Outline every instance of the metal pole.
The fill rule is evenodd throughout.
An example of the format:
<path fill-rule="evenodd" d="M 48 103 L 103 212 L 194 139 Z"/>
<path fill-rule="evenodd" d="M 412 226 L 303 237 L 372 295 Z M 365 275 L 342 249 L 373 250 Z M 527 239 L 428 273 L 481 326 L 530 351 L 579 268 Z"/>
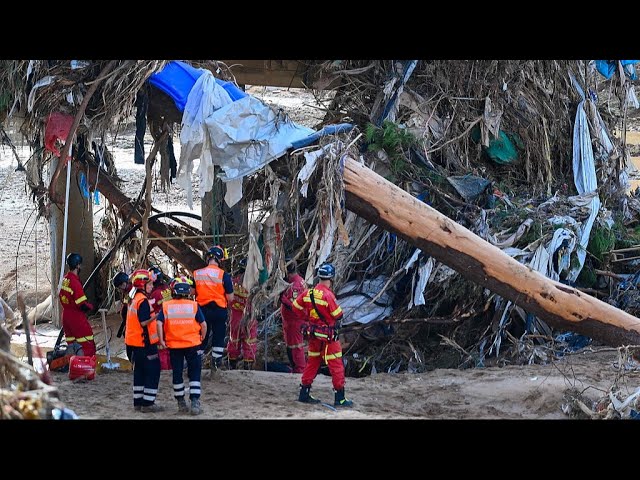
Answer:
<path fill-rule="evenodd" d="M 264 323 L 265 327 L 264 329 L 265 335 L 265 341 L 264 362 L 264 370 L 267 371 L 267 361 L 268 343 L 267 338 L 268 340 L 268 328 L 266 320 Z M 265 310 L 263 307 L 263 317 L 264 319 Z"/>

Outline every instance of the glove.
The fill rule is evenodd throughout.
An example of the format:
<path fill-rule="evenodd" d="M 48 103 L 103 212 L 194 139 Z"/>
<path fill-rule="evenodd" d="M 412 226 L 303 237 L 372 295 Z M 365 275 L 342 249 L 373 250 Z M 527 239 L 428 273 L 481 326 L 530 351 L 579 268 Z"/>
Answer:
<path fill-rule="evenodd" d="M 304 339 L 308 339 L 310 335 L 309 326 L 308 324 L 304 323 L 301 327 L 300 329 L 303 337 Z"/>
<path fill-rule="evenodd" d="M 80 310 L 84 312 L 88 312 L 92 311 L 94 307 L 93 304 L 92 304 L 88 302 L 85 302 L 80 305 Z"/>
<path fill-rule="evenodd" d="M 334 328 L 333 330 L 333 334 L 331 340 L 332 341 L 337 341 L 338 339 L 339 334 L 339 330 L 338 328 Z"/>
<path fill-rule="evenodd" d="M 333 341 L 337 341 L 338 339 L 339 334 L 339 330 L 341 327 L 341 322 L 337 320 L 333 328 L 333 334 L 331 340 Z"/>

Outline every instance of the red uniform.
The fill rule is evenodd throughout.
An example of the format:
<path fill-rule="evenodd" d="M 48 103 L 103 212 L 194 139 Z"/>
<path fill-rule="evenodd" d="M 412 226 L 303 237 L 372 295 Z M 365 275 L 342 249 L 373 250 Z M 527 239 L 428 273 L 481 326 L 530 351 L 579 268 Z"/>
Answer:
<path fill-rule="evenodd" d="M 345 384 L 344 367 L 342 360 L 342 348 L 340 342 L 334 338 L 333 332 L 337 322 L 342 318 L 343 312 L 337 302 L 334 294 L 328 287 L 319 283 L 316 287 L 307 290 L 292 303 L 293 307 L 304 312 L 308 318 L 310 329 L 308 353 L 308 360 L 301 379 L 301 385 L 311 385 L 317 374 L 323 360 L 325 361 L 331 374 L 334 390 L 342 390 Z M 310 295 L 314 298 L 316 308 L 314 308 Z"/>
<path fill-rule="evenodd" d="M 257 346 L 257 321 L 251 317 L 251 305 L 247 302 L 249 293 L 242 285 L 243 278 L 243 274 L 235 276 L 232 280 L 234 291 L 234 298 L 231 304 L 231 317 L 229 331 L 229 340 L 227 346 L 228 357 L 230 361 L 238 360 L 241 354 L 245 362 L 251 362 L 255 361 L 256 350 Z M 246 325 L 241 325 L 241 321 L 245 313 L 245 308 L 247 311 L 248 321 Z"/>
<path fill-rule="evenodd" d="M 93 305 L 88 302 L 81 283 L 77 275 L 69 270 L 64 277 L 59 294 L 60 301 L 63 308 L 62 317 L 62 322 L 63 328 L 66 338 L 67 344 L 78 343 L 82 348 L 84 355 L 88 356 L 95 355 L 96 351 L 92 328 L 89 323 L 86 315 L 80 308 L 85 305 L 89 310 L 93 310 Z"/>
<path fill-rule="evenodd" d="M 283 333 L 293 373 L 302 373 L 306 365 L 302 328 L 306 321 L 306 317 L 302 311 L 293 307 L 293 303 L 307 288 L 303 278 L 297 273 L 293 275 L 290 287 L 285 290 L 280 296 Z"/>
<path fill-rule="evenodd" d="M 148 301 L 152 309 L 153 313 L 159 313 L 162 309 L 163 303 L 168 300 L 172 300 L 171 288 L 167 284 L 162 283 L 159 285 L 154 287 L 149 297 Z"/>

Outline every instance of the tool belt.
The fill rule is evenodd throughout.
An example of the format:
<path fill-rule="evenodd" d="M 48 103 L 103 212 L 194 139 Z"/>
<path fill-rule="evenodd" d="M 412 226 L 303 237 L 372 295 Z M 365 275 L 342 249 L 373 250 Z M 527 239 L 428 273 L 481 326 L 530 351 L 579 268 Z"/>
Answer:
<path fill-rule="evenodd" d="M 338 329 L 327 325 L 303 324 L 302 328 L 301 328 L 304 339 L 315 338 L 327 341 L 336 341 L 338 338 Z"/>

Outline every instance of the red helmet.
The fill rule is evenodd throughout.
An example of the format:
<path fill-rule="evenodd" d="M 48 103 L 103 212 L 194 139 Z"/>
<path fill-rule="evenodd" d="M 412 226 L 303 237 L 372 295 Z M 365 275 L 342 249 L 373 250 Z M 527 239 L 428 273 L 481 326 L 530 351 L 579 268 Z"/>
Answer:
<path fill-rule="evenodd" d="M 146 284 L 151 281 L 152 275 L 149 270 L 143 269 L 138 269 L 131 274 L 130 279 L 131 282 L 134 287 L 140 289 L 144 289 Z"/>

